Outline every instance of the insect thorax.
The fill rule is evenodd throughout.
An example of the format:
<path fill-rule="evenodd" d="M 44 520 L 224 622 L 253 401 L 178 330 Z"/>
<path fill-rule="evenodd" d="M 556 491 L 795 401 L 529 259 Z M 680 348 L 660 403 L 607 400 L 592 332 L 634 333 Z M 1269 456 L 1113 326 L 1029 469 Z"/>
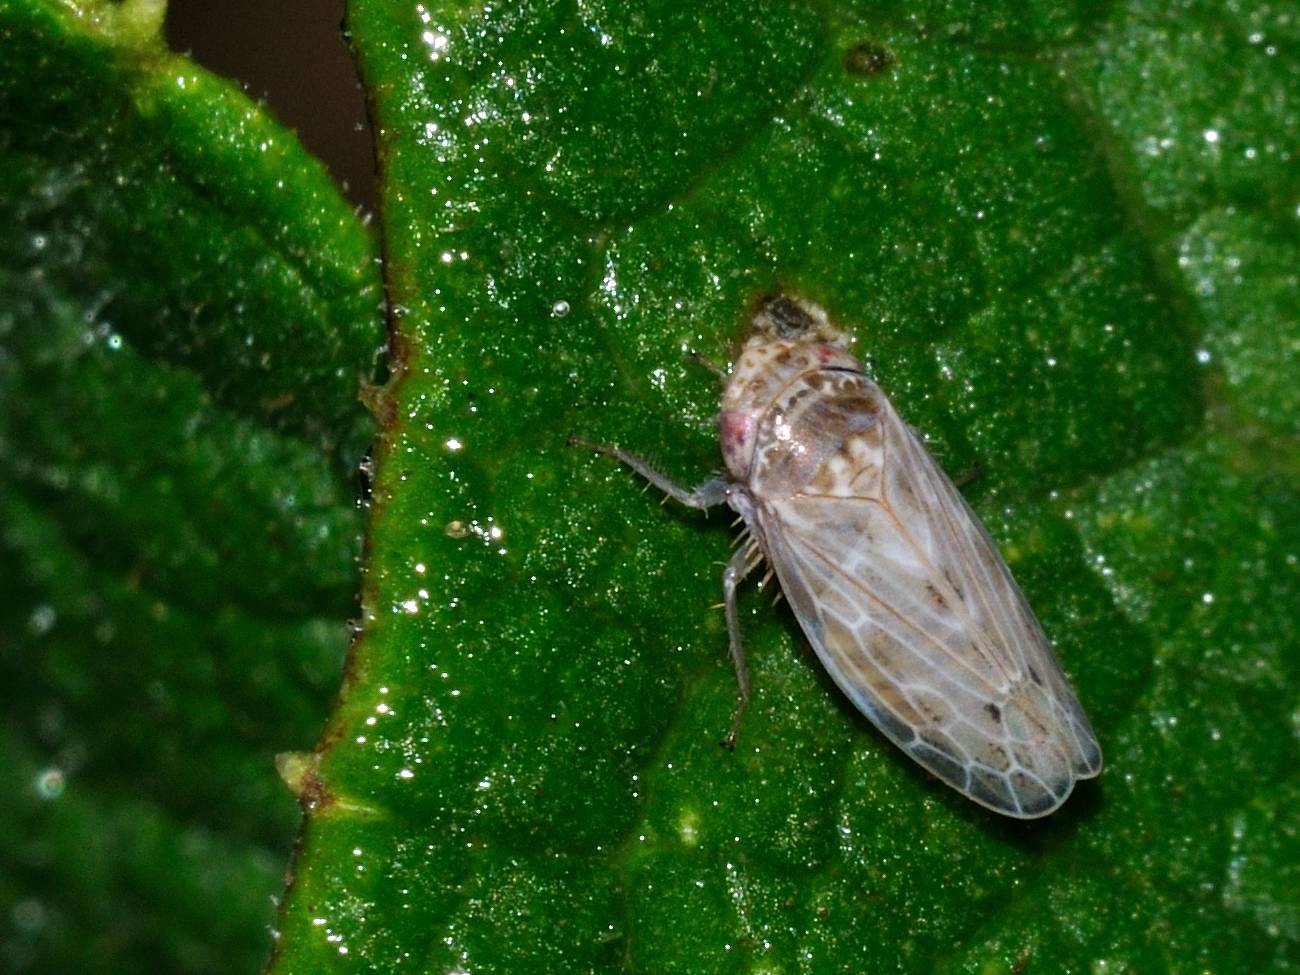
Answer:
<path fill-rule="evenodd" d="M 733 479 L 756 487 L 758 481 L 778 490 L 799 491 L 816 477 L 822 464 L 850 438 L 873 427 L 882 398 L 876 388 L 862 373 L 858 362 L 839 345 L 808 342 L 767 341 L 758 333 L 744 346 L 723 396 L 720 428 L 722 451 Z"/>

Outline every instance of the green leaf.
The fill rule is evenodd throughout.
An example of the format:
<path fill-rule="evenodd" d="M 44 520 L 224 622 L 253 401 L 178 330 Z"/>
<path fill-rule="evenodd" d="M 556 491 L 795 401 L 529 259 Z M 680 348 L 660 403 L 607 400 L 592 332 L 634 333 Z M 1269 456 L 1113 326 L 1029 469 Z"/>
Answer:
<path fill-rule="evenodd" d="M 1299 135 L 1296 21 L 1288 4 L 1076 4 L 528 3 L 486 7 L 355 0 L 349 17 L 380 128 L 391 293 L 403 308 L 401 372 L 390 389 L 354 670 L 303 786 L 312 805 L 282 918 L 276 973 L 346 970 L 443 972 L 1282 971 L 1300 961 L 1295 638 L 1300 610 L 1300 501 L 1295 490 Z M 951 471 L 984 465 L 970 493 L 1056 643 L 1099 732 L 1109 768 L 1045 823 L 1004 822 L 935 783 L 880 737 L 828 683 L 788 613 L 751 590 L 741 600 L 755 696 L 734 755 L 717 748 L 736 694 L 716 594 L 731 532 L 723 520 L 667 508 L 616 464 L 563 446 L 568 430 L 646 452 L 677 478 L 697 481 L 717 465 L 714 380 L 683 357 L 691 349 L 722 360 L 742 331 L 747 301 L 779 284 L 813 296 L 855 332 L 869 368 Z"/>
<path fill-rule="evenodd" d="M 356 666 L 304 785 L 312 806 L 281 923 L 277 974 L 339 970 L 446 972 L 1281 971 L 1298 962 L 1296 644 L 1300 610 L 1300 506 L 1296 491 L 1298 97 L 1296 21 L 1288 4 L 1056 4 L 540 3 L 474 6 L 355 0 L 349 17 L 380 129 L 391 290 L 402 309 L 403 353 L 383 436 Z M 727 523 L 666 507 L 623 469 L 563 445 L 568 430 L 645 452 L 680 480 L 700 480 L 716 464 L 713 379 L 683 359 L 688 349 L 722 360 L 742 331 L 747 301 L 779 284 L 811 295 L 854 331 L 871 370 L 951 471 L 984 465 L 971 495 L 1053 637 L 1101 736 L 1109 768 L 1045 823 L 1004 822 L 935 783 L 880 737 L 827 682 L 789 614 L 751 590 L 741 600 L 755 696 L 734 755 L 717 748 L 736 694 L 716 598 Z"/>
<path fill-rule="evenodd" d="M 310 746 L 335 688 L 353 609 L 361 514 L 354 505 L 355 469 L 373 429 L 356 396 L 382 342 L 375 244 L 315 160 L 236 89 L 164 50 L 158 37 L 161 4 L 13 1 L 0 6 L 0 320 L 0 537 L 3 691 L 0 888 L 6 909 L 0 963 L 8 971 L 251 971 L 268 955 L 270 922 L 298 815 L 272 764 L 276 751 Z"/>

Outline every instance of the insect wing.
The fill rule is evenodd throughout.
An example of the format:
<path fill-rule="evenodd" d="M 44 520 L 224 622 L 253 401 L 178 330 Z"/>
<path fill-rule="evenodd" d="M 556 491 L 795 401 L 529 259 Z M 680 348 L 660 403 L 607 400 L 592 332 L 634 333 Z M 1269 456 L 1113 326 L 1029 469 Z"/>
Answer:
<path fill-rule="evenodd" d="M 840 688 L 870 720 L 920 764 L 982 805 L 1013 817 L 1031 818 L 1049 814 L 1067 798 L 1075 780 L 1095 776 L 1101 769 L 1101 752 L 1090 726 L 1041 629 L 989 536 L 946 475 L 881 394 L 877 430 L 848 434 L 844 456 L 875 457 L 879 470 L 848 467 L 829 487 L 769 500 L 755 490 L 754 526 L 789 601 L 822 662 Z M 851 450 L 853 438 L 871 439 L 871 450 Z"/>

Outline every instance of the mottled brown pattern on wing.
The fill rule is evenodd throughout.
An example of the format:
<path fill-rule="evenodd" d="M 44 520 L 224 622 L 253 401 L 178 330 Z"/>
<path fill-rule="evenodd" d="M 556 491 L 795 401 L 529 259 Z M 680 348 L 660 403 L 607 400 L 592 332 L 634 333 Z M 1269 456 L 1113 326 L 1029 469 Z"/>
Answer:
<path fill-rule="evenodd" d="M 1088 722 L 1038 625 L 991 540 L 944 473 L 866 376 L 837 373 L 792 383 L 760 424 L 760 444 L 749 484 L 767 551 L 785 592 L 828 671 L 851 700 L 910 755 L 948 783 L 1003 814 L 1027 818 L 1046 814 L 1063 802 L 1076 780 L 1097 774 L 1101 755 Z"/>

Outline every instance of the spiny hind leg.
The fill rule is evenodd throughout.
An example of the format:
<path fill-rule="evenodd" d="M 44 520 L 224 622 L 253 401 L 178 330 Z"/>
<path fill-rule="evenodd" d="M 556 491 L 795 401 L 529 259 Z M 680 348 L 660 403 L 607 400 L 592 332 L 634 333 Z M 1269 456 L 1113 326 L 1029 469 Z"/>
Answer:
<path fill-rule="evenodd" d="M 591 442 L 570 433 L 567 439 L 568 446 L 580 446 L 615 458 L 675 500 L 689 507 L 705 510 L 723 503 L 727 500 L 729 483 L 721 478 L 713 478 L 693 490 L 678 484 L 652 467 L 647 461 L 615 444 L 604 444 Z"/>

